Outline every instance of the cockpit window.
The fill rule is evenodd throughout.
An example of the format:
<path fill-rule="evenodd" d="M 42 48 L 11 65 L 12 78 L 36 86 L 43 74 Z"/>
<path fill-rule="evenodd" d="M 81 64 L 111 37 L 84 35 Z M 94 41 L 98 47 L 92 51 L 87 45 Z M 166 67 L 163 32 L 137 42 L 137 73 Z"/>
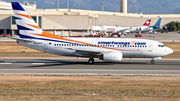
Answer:
<path fill-rule="evenodd" d="M 165 47 L 165 45 L 158 45 L 158 47 Z"/>

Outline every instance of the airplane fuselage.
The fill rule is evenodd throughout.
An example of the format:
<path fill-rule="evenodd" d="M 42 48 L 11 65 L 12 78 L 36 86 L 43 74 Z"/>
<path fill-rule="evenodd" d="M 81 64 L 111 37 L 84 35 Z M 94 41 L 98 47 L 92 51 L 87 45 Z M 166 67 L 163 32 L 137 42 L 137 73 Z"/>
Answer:
<path fill-rule="evenodd" d="M 133 33 L 134 32 L 139 32 L 141 28 L 142 33 L 143 32 L 145 32 L 149 31 L 149 26 L 141 26 L 139 27 L 133 27 L 130 29 L 126 31 L 131 32 Z"/>
<path fill-rule="evenodd" d="M 88 53 L 88 51 L 96 52 L 96 51 L 100 53 L 99 55 L 103 54 L 101 53 L 117 51 L 122 52 L 123 56 L 123 58 L 153 58 L 165 56 L 172 53 L 173 52 L 172 49 L 169 48 L 165 46 L 161 43 L 156 41 L 143 39 L 139 39 L 119 38 L 68 38 L 66 39 L 70 39 L 79 41 L 87 43 L 91 43 L 89 45 L 87 44 L 79 44 L 71 42 L 64 41 L 50 40 L 51 41 L 33 39 L 31 42 L 29 42 L 18 40 L 18 43 L 24 46 L 25 46 L 41 51 L 54 54 L 67 56 L 71 56 L 88 57 L 92 56 L 93 54 Z M 83 50 L 83 52 L 87 51 L 86 55 L 85 53 L 83 53 L 81 55 L 81 50 Z"/>

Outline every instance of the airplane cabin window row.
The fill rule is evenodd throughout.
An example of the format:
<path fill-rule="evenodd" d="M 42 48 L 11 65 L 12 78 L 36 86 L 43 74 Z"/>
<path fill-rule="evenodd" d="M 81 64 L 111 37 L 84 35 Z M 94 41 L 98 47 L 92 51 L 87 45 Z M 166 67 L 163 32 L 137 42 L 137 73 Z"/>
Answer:
<path fill-rule="evenodd" d="M 64 46 L 88 46 L 101 47 L 115 47 L 115 45 L 92 45 L 78 44 L 54 44 L 54 46 L 61 46 L 59 47 Z M 139 47 L 146 48 L 148 46 L 144 45 L 117 45 L 117 47 Z"/>

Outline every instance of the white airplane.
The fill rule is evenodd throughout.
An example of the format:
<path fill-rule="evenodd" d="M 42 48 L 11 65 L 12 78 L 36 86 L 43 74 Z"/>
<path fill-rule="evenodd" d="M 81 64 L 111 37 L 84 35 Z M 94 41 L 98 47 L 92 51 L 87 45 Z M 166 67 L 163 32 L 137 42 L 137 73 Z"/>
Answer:
<path fill-rule="evenodd" d="M 151 20 L 151 18 L 147 19 L 147 21 L 142 25 L 144 26 L 134 27 L 125 27 L 111 26 L 93 26 L 92 29 L 94 31 L 107 32 L 118 33 L 122 35 L 126 35 L 127 33 L 134 32 L 139 32 L 141 35 L 141 32 L 145 32 L 150 30 L 148 29 L 151 27 L 149 27 Z"/>
<path fill-rule="evenodd" d="M 108 32 L 117 33 L 117 32 L 130 29 L 132 27 L 125 27 L 111 26 L 92 26 L 92 30 L 95 31 L 104 32 Z"/>
<path fill-rule="evenodd" d="M 149 26 L 151 22 L 151 18 L 147 19 L 147 21 L 142 25 L 144 26 L 134 27 L 129 28 L 131 29 L 125 30 L 126 34 L 128 32 L 134 33 L 132 32 L 139 32 L 141 35 L 143 31 L 144 32 L 149 31 Z"/>
<path fill-rule="evenodd" d="M 83 57 L 89 58 L 88 63 L 90 64 L 94 63 L 94 58 L 98 58 L 103 60 L 105 62 L 122 62 L 122 58 L 152 58 L 152 59 L 151 63 L 154 64 L 154 59 L 168 55 L 174 52 L 173 51 L 173 50 L 167 47 L 162 43 L 156 41 L 143 39 L 118 38 L 67 38 L 61 37 L 42 31 L 42 30 L 35 22 L 31 17 L 22 7 L 18 2 L 12 2 L 12 6 L 15 18 L 19 33 L 19 36 L 15 36 L 14 39 L 16 39 L 18 43 L 19 44 L 25 46 L 44 52 L 60 55 L 66 56 Z"/>

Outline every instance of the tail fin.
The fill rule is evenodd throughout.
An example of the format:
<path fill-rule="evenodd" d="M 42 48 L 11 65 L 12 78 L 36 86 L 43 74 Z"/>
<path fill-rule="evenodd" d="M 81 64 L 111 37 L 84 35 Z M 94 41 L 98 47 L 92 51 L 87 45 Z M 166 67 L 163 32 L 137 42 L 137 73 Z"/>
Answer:
<path fill-rule="evenodd" d="M 151 18 L 150 18 L 142 25 L 145 26 L 149 26 L 151 22 Z"/>
<path fill-rule="evenodd" d="M 154 27 L 159 28 L 161 23 L 161 18 L 159 18 L 159 19 L 154 26 L 151 27 Z"/>
<path fill-rule="evenodd" d="M 12 8 L 14 13 L 15 19 L 17 26 L 20 38 L 29 38 L 33 37 L 33 34 L 42 34 L 42 30 L 31 17 L 18 2 L 12 2 L 11 5 L 12 3 Z"/>

